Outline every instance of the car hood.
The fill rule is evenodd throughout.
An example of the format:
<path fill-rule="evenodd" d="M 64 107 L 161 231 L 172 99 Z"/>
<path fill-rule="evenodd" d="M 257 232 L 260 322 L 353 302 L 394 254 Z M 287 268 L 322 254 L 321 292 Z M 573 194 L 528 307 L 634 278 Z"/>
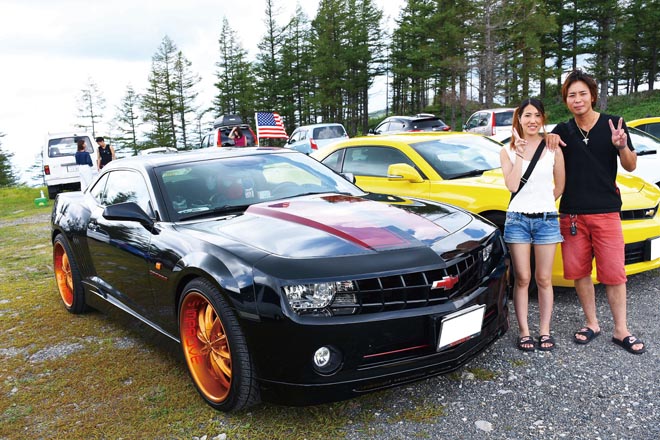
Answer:
<path fill-rule="evenodd" d="M 279 256 L 301 258 L 364 254 L 420 247 L 432 247 L 439 241 L 470 223 L 474 218 L 463 211 L 444 205 L 415 200 L 392 197 L 389 202 L 394 201 L 398 206 L 365 198 L 335 194 L 331 194 L 300 197 L 252 205 L 241 215 L 182 225 L 199 234 L 200 238 L 210 242 L 230 240 Z"/>
<path fill-rule="evenodd" d="M 622 202 L 622 210 L 644 209 L 654 207 L 660 202 L 660 189 L 651 183 L 642 179 L 637 176 L 625 173 L 619 173 L 616 180 L 617 186 L 621 194 Z M 470 182 L 475 185 L 499 186 L 506 190 L 503 174 L 501 168 L 488 171 L 477 177 L 463 179 L 466 183 Z"/>

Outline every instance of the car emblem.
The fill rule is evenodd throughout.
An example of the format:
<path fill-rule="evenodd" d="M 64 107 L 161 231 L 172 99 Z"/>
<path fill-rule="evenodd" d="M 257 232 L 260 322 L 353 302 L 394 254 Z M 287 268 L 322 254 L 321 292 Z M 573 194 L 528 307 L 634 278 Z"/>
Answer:
<path fill-rule="evenodd" d="M 445 290 L 449 290 L 453 288 L 459 281 L 459 277 L 454 275 L 450 276 L 446 276 L 441 279 L 443 280 L 433 281 L 431 289 L 437 289 L 441 288 Z"/>

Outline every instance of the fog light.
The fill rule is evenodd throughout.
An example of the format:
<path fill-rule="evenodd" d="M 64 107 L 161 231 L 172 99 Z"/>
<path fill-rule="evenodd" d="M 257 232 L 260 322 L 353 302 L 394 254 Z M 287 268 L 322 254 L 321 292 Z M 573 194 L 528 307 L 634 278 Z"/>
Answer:
<path fill-rule="evenodd" d="M 323 368 L 329 363 L 331 354 L 330 349 L 326 347 L 321 347 L 315 352 L 314 357 L 314 362 L 317 367 Z"/>
<path fill-rule="evenodd" d="M 315 351 L 313 358 L 314 369 L 319 373 L 325 375 L 333 374 L 340 369 L 342 362 L 342 355 L 338 350 L 331 346 L 323 346 Z"/>

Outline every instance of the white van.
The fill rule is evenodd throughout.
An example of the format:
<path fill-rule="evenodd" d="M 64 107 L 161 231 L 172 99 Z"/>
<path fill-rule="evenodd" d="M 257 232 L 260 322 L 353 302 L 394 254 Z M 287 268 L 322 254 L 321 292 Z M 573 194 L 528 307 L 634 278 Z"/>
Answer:
<path fill-rule="evenodd" d="M 75 161 L 75 154 L 77 151 L 77 140 L 81 138 L 85 140 L 86 149 L 90 154 L 93 162 L 96 166 L 97 160 L 97 150 L 94 146 L 94 139 L 91 134 L 85 133 L 72 133 L 60 133 L 48 134 L 44 143 L 44 149 L 42 153 L 44 177 L 48 190 L 48 195 L 50 199 L 54 199 L 58 193 L 67 190 L 80 190 L 80 177 L 77 165 Z"/>

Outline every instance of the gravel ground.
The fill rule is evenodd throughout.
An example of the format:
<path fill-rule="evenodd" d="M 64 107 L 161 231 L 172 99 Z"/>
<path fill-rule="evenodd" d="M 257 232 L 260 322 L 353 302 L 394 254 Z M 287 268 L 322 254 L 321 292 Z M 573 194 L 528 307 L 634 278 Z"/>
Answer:
<path fill-rule="evenodd" d="M 573 333 L 583 325 L 581 309 L 573 289 L 556 288 L 552 331 L 558 347 L 552 352 L 523 353 L 514 347 L 518 329 L 511 303 L 511 328 L 506 335 L 455 375 L 435 378 L 384 394 L 386 411 L 375 413 L 373 423 L 352 427 L 346 438 L 414 439 L 660 439 L 660 370 L 658 341 L 660 341 L 660 269 L 628 278 L 628 318 L 630 331 L 647 343 L 647 353 L 633 356 L 611 342 L 613 324 L 603 285 L 597 287 L 597 305 L 602 335 L 584 347 L 571 341 Z M 538 309 L 535 297 L 530 302 L 530 325 L 534 336 L 538 337 Z M 443 410 L 426 419 L 415 416 L 415 409 L 424 410 L 434 403 Z M 497 374 L 495 378 L 485 379 L 480 376 L 483 371 Z"/>

